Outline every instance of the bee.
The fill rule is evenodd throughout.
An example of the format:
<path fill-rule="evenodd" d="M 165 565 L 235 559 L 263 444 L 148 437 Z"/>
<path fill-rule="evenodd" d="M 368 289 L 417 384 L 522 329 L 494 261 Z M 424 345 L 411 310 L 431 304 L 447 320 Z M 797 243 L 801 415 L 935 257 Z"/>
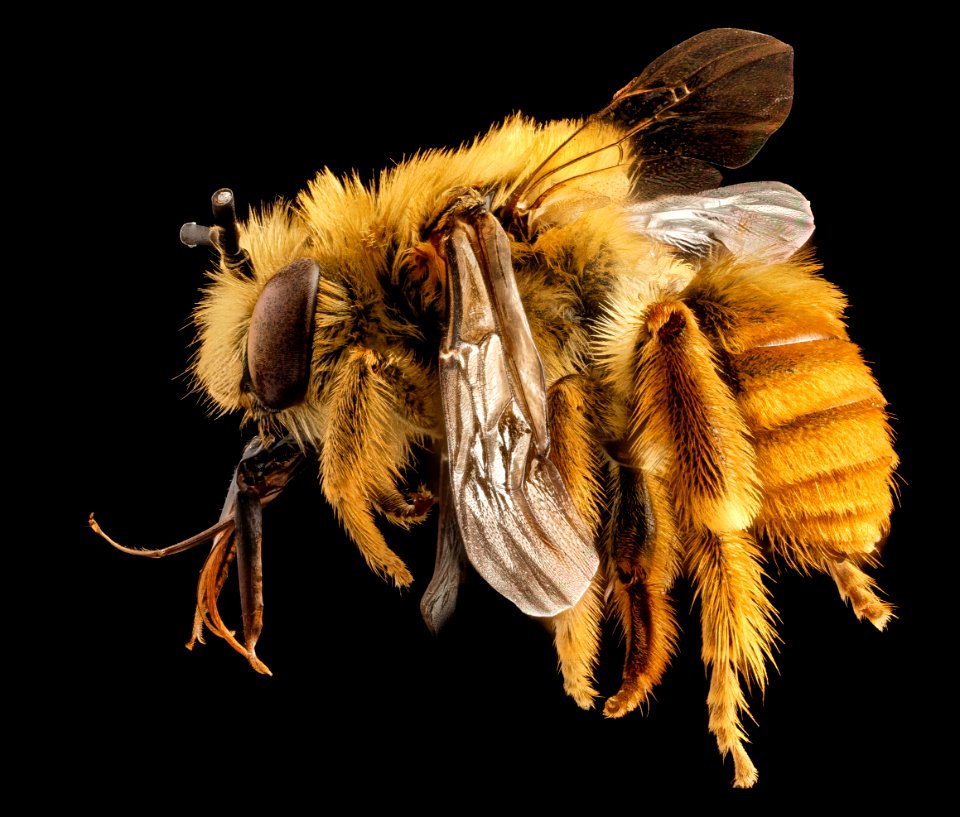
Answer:
<path fill-rule="evenodd" d="M 213 194 L 213 227 L 184 224 L 182 242 L 212 247 L 219 257 L 194 314 L 198 343 L 191 365 L 192 380 L 216 413 L 236 413 L 254 430 L 234 473 L 218 523 L 194 537 L 160 550 L 124 547 L 92 527 L 124 552 L 158 558 L 213 542 L 199 580 L 191 648 L 207 630 L 224 639 L 260 673 L 270 673 L 255 651 L 263 627 L 262 510 L 299 472 L 312 472 L 343 528 L 371 569 L 404 589 L 414 578 L 380 532 L 381 519 L 406 529 L 438 513 L 436 567 L 420 603 L 426 626 L 438 632 L 454 613 L 460 585 L 474 571 L 525 614 L 542 619 L 553 633 L 564 689 L 583 709 L 595 706 L 601 634 L 608 619 L 621 628 L 625 643 L 622 684 L 602 705 L 605 716 L 621 717 L 647 703 L 680 644 L 679 622 L 669 593 L 681 577 L 691 582 L 700 610 L 703 661 L 710 674 L 709 729 L 734 765 L 734 787 L 751 787 L 758 773 L 745 749 L 746 687 L 764 688 L 776 640 L 776 612 L 765 579 L 769 564 L 828 574 L 856 615 L 882 630 L 895 612 L 869 575 L 888 531 L 898 463 L 884 397 L 844 325 L 844 294 L 822 277 L 809 242 L 815 225 L 808 201 L 793 187 L 773 181 L 721 186 L 721 168 L 739 168 L 749 162 L 790 113 L 793 49 L 770 36 L 734 28 L 701 32 L 665 53 L 617 93 L 604 109 L 582 120 L 539 124 L 517 114 L 459 150 L 424 150 L 369 183 L 322 170 L 292 202 L 278 202 L 239 222 L 232 190 Z M 216 603 L 235 560 L 239 577 L 243 639 L 224 624 Z"/>

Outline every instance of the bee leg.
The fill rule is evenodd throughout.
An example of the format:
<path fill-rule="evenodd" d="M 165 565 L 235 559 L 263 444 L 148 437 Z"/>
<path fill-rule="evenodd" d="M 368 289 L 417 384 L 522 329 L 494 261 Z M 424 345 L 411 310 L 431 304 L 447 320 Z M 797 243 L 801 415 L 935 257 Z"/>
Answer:
<path fill-rule="evenodd" d="M 771 621 L 773 610 L 763 584 L 763 572 L 760 565 L 760 550 L 751 536 L 744 532 L 725 532 L 701 531 L 695 538 L 689 557 L 690 570 L 701 606 L 702 656 L 705 664 L 711 668 L 711 680 L 708 694 L 709 728 L 715 734 L 721 754 L 732 754 L 735 768 L 734 787 L 749 788 L 757 781 L 757 771 L 744 747 L 747 737 L 740 720 L 741 713 L 748 713 L 747 701 L 740 682 L 740 675 L 748 682 L 755 681 L 762 692 L 766 679 L 766 662 L 772 660 L 772 643 L 774 636 Z"/>
<path fill-rule="evenodd" d="M 382 376 L 380 356 L 373 350 L 357 347 L 345 354 L 328 383 L 330 399 L 321 452 L 321 488 L 348 535 L 355 542 L 368 565 L 379 574 L 389 576 L 397 586 L 407 587 L 412 581 L 412 576 L 404 563 L 388 546 L 374 519 L 373 508 L 382 501 L 397 519 L 399 510 L 407 505 L 394 487 L 410 455 L 410 443 L 407 435 L 396 421 L 390 386 Z"/>
<path fill-rule="evenodd" d="M 739 676 L 764 688 L 767 661 L 772 659 L 774 611 L 763 582 L 760 548 L 748 532 L 760 511 L 760 494 L 754 450 L 748 427 L 726 378 L 718 369 L 719 356 L 686 303 L 669 301 L 653 304 L 646 316 L 647 341 L 638 352 L 634 415 L 631 422 L 631 451 L 646 473 L 663 474 L 678 514 L 678 529 L 687 546 L 685 569 L 693 582 L 701 608 L 702 656 L 712 675 L 708 698 L 709 724 L 723 755 L 733 755 L 736 787 L 751 787 L 758 774 L 743 746 L 746 736 L 739 716 L 748 709 Z"/>
<path fill-rule="evenodd" d="M 872 578 L 861 570 L 848 559 L 829 559 L 826 564 L 826 570 L 833 578 L 839 590 L 842 599 L 850 603 L 858 619 L 867 619 L 879 630 L 884 630 L 890 619 L 894 617 L 894 607 L 877 596 L 877 586 Z"/>
<path fill-rule="evenodd" d="M 579 515 L 592 532 L 598 528 L 603 497 L 599 478 L 601 453 L 594 442 L 589 417 L 592 413 L 590 385 L 584 377 L 571 375 L 558 380 L 548 391 L 548 412 L 551 443 L 550 458 L 558 469 Z M 551 624 L 565 691 L 583 709 L 591 708 L 596 695 L 594 673 L 598 661 L 601 629 L 603 580 L 599 570 L 591 585 L 575 606 L 553 617 Z"/>
<path fill-rule="evenodd" d="M 594 672 L 598 660 L 602 609 L 602 578 L 599 571 L 588 589 L 574 607 L 555 615 L 551 621 L 560 670 L 563 678 L 564 690 L 582 709 L 590 709 L 598 693 L 595 688 Z"/>
<path fill-rule="evenodd" d="M 420 364 L 409 355 L 393 354 L 383 356 L 376 353 L 377 369 L 384 382 L 390 384 L 395 410 L 409 426 L 424 434 L 433 435 L 437 433 L 437 416 L 440 409 L 437 405 L 436 386 L 436 373 Z"/>
<path fill-rule="evenodd" d="M 381 382 L 390 384 L 394 411 L 419 433 L 429 432 L 435 424 L 436 407 L 431 405 L 430 397 L 435 391 L 431 382 L 431 374 L 413 360 L 401 355 L 392 355 L 385 357 L 374 351 L 374 368 Z M 437 501 L 432 492 L 423 484 L 407 496 L 391 483 L 381 487 L 373 499 L 377 507 L 393 524 L 407 528 L 424 520 Z"/>
<path fill-rule="evenodd" d="M 611 588 L 614 608 L 618 614 L 627 642 L 621 688 L 605 703 L 604 714 L 609 717 L 621 717 L 645 702 L 661 679 L 676 648 L 678 626 L 668 593 L 680 568 L 674 517 L 669 505 L 669 494 L 661 481 L 619 465 L 611 464 L 612 493 L 616 498 L 609 536 Z"/>
<path fill-rule="evenodd" d="M 898 463 L 883 396 L 858 347 L 849 340 L 843 322 L 844 300 L 838 291 L 808 266 L 770 266 L 760 276 L 746 269 L 717 267 L 703 271 L 693 287 L 699 315 L 707 316 L 718 345 L 728 351 L 725 358 L 738 389 L 739 405 L 755 442 L 757 472 L 763 487 L 763 502 L 754 527 L 758 537 L 770 543 L 773 553 L 798 570 L 819 570 L 833 577 L 843 599 L 850 601 L 856 614 L 882 629 L 895 609 L 877 597 L 875 584 L 858 566 L 872 561 L 877 545 L 886 536 L 896 490 L 892 475 Z M 737 310 L 729 310 L 724 304 L 738 304 Z"/>
<path fill-rule="evenodd" d="M 409 499 L 393 486 L 386 486 L 378 491 L 373 497 L 373 501 L 379 510 L 394 524 L 406 528 L 424 520 L 437 500 L 430 491 L 423 485 L 410 495 Z"/>

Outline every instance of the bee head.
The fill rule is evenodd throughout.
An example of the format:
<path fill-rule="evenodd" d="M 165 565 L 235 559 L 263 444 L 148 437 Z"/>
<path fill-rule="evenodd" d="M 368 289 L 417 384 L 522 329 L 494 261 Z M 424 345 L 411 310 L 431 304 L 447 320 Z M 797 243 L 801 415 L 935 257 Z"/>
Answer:
<path fill-rule="evenodd" d="M 192 223 L 182 225 L 180 239 L 186 246 L 210 246 L 220 254 L 220 269 L 212 274 L 213 283 L 194 315 L 200 331 L 200 345 L 192 364 L 197 383 L 223 412 L 243 408 L 259 422 L 263 417 L 297 406 L 305 400 L 310 379 L 318 293 L 321 277 L 319 264 L 311 258 L 301 258 L 282 265 L 266 264 L 270 268 L 260 271 L 240 242 L 241 232 L 232 191 L 224 188 L 215 192 L 212 198 L 214 226 L 206 227 Z M 291 235 L 290 224 L 286 222 L 272 230 L 269 218 L 253 229 L 278 250 L 274 258 L 290 257 L 289 241 L 277 242 L 277 235 Z"/>

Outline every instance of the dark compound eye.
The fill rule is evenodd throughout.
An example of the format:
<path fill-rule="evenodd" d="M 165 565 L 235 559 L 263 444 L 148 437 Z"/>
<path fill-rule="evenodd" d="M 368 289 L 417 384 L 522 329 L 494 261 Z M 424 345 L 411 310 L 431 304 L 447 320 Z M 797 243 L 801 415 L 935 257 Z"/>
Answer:
<path fill-rule="evenodd" d="M 309 380 L 317 294 L 320 275 L 319 265 L 313 259 L 300 259 L 281 269 L 266 285 L 254 309 L 248 336 L 247 363 L 251 386 L 258 399 L 267 409 L 280 410 L 289 407 L 303 400 Z"/>

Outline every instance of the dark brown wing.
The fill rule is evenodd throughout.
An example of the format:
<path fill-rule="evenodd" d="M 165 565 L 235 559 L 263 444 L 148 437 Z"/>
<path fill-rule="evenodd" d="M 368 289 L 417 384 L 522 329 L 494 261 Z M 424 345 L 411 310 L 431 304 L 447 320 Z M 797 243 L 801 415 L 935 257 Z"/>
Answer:
<path fill-rule="evenodd" d="M 507 211 L 535 210 L 555 189 L 585 172 L 577 167 L 584 159 L 608 152 L 608 163 L 589 170 L 590 174 L 629 164 L 634 193 L 641 201 L 665 194 L 695 192 L 718 186 L 721 176 L 716 167 L 735 168 L 748 163 L 791 111 L 793 91 L 793 48 L 768 35 L 736 29 L 714 29 L 694 36 L 665 53 L 613 97 L 611 104 L 591 117 L 520 185 L 508 204 Z M 610 137 L 598 144 L 596 131 L 607 125 Z"/>

